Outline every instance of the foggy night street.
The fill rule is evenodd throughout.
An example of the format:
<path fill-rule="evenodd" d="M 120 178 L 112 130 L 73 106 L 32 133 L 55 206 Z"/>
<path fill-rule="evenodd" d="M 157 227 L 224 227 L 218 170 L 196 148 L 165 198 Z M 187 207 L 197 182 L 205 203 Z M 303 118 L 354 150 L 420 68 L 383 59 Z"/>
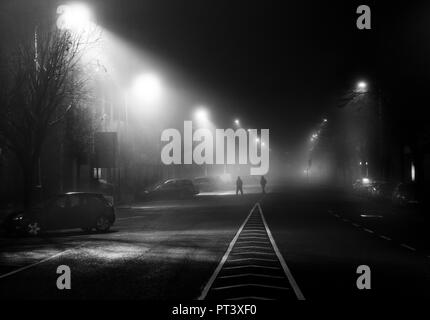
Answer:
<path fill-rule="evenodd" d="M 29 238 L 18 239 L 1 238 L 0 271 L 1 297 L 15 299 L 21 298 L 46 299 L 84 299 L 89 298 L 106 299 L 123 298 L 161 300 L 168 299 L 196 299 L 224 254 L 230 242 L 248 214 L 255 202 L 259 202 L 266 220 L 280 251 L 305 298 L 309 300 L 354 297 L 418 296 L 428 288 L 430 277 L 429 260 L 430 249 L 417 234 L 407 234 L 407 230 L 395 230 L 391 225 L 395 215 L 392 211 L 354 197 L 303 186 L 304 187 L 275 187 L 264 197 L 256 192 L 245 196 L 204 194 L 192 200 L 157 202 L 117 209 L 117 222 L 109 234 L 86 234 L 79 231 L 54 232 L 39 239 Z M 61 264 L 69 265 L 73 271 L 73 290 L 60 292 L 55 287 L 55 268 Z M 366 264 L 372 268 L 374 280 L 372 291 L 359 292 L 355 286 L 357 265 Z M 278 298 L 280 289 L 267 293 L 266 298 Z M 233 298 L 238 294 L 227 290 L 222 297 L 226 299 Z M 378 218 L 362 218 L 360 214 L 383 216 Z M 418 251 L 402 247 L 401 244 L 408 244 Z M 296 299 L 290 286 L 290 298 Z M 315 195 L 309 202 L 309 194 Z"/>
<path fill-rule="evenodd" d="M 132 308 L 114 308 L 115 301 L 126 301 L 137 306 L 139 319 L 284 319 L 295 305 L 312 310 L 311 303 L 323 301 L 331 313 L 349 302 L 355 302 L 348 315 L 358 310 L 371 314 L 370 302 L 391 301 L 385 311 L 397 306 L 393 301 L 429 301 L 430 283 L 430 127 L 429 123 L 430 61 L 430 2 L 413 0 L 398 4 L 371 0 L 363 2 L 339 0 L 314 1 L 286 0 L 0 0 L 0 304 L 14 308 L 13 317 L 22 311 L 52 313 L 60 320 L 70 310 L 86 315 L 77 304 L 87 304 L 106 311 L 119 310 L 126 319 Z"/>

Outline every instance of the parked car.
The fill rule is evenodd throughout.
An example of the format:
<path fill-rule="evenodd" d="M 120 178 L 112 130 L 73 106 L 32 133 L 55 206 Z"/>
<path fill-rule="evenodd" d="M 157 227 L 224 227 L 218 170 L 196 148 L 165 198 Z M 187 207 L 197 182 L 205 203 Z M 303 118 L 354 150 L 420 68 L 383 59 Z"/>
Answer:
<path fill-rule="evenodd" d="M 71 193 L 60 194 L 51 198 L 47 201 L 34 206 L 27 210 L 11 213 L 4 221 L 4 229 L 9 232 L 27 233 L 34 236 L 39 235 L 42 231 L 65 229 L 80 228 L 86 231 L 90 231 L 94 229 L 100 232 L 107 232 L 115 221 L 115 211 L 113 205 L 101 194 L 96 193 L 70 192 Z"/>
<path fill-rule="evenodd" d="M 208 192 L 214 191 L 220 189 L 221 187 L 221 182 L 220 178 L 216 177 L 196 177 L 198 178 L 194 178 L 194 184 L 198 189 L 199 191 Z"/>
<path fill-rule="evenodd" d="M 408 182 L 410 183 L 400 183 L 395 189 L 393 193 L 392 200 L 394 204 L 402 206 L 412 205 L 416 205 L 420 203 L 420 199 L 418 189 L 416 184 L 412 182 Z"/>
<path fill-rule="evenodd" d="M 169 179 L 157 185 L 153 188 L 144 191 L 144 198 L 149 200 L 168 199 L 180 199 L 189 198 L 199 193 L 199 190 L 195 186 L 191 180 L 185 179 Z"/>

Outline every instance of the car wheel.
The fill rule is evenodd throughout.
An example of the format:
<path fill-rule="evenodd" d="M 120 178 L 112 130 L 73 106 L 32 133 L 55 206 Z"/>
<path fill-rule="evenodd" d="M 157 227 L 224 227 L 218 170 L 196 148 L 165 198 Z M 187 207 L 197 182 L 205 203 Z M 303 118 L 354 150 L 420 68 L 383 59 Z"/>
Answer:
<path fill-rule="evenodd" d="M 40 235 L 41 231 L 41 227 L 39 222 L 35 221 L 34 221 L 27 223 L 27 227 L 26 230 L 28 235 L 32 236 L 36 236 Z"/>
<path fill-rule="evenodd" d="M 96 223 L 95 227 L 97 231 L 102 232 L 107 232 L 110 228 L 111 224 L 109 220 L 106 216 L 99 216 L 96 221 Z"/>

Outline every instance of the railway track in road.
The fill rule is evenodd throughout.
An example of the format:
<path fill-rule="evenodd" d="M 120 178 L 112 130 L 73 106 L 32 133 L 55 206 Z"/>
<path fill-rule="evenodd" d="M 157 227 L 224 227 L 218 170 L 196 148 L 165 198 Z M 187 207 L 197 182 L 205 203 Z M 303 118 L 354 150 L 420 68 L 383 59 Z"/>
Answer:
<path fill-rule="evenodd" d="M 231 242 L 221 261 L 201 293 L 199 300 L 264 300 L 305 299 L 282 256 L 279 251 L 265 220 L 260 204 L 257 202 L 253 207 Z"/>

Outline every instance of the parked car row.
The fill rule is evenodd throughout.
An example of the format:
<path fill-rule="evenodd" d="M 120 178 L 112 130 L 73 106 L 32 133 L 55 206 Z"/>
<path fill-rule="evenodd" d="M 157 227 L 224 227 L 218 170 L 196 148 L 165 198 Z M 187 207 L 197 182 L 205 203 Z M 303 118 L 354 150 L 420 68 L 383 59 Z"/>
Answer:
<path fill-rule="evenodd" d="M 104 195 L 100 193 L 76 192 L 70 192 L 57 195 L 43 202 L 26 209 L 17 210 L 9 214 L 2 223 L 1 227 L 8 232 L 13 233 L 27 234 L 36 236 L 46 231 L 54 230 L 80 228 L 85 231 L 89 232 L 93 230 L 100 232 L 107 232 L 115 221 L 115 211 L 112 197 Z M 185 199 L 192 198 L 201 191 L 212 191 L 222 188 L 222 183 L 221 179 L 213 177 L 200 177 L 193 180 L 185 179 L 169 179 L 157 184 L 141 193 L 138 200 L 164 200 Z"/>
<path fill-rule="evenodd" d="M 368 179 L 364 178 L 356 181 L 353 185 L 353 190 L 359 195 L 371 198 L 388 200 L 392 202 L 393 204 L 403 206 L 420 204 L 421 200 L 422 200 L 417 187 L 416 183 L 412 182 L 403 183 L 399 183 L 379 181 L 372 181 Z"/>

